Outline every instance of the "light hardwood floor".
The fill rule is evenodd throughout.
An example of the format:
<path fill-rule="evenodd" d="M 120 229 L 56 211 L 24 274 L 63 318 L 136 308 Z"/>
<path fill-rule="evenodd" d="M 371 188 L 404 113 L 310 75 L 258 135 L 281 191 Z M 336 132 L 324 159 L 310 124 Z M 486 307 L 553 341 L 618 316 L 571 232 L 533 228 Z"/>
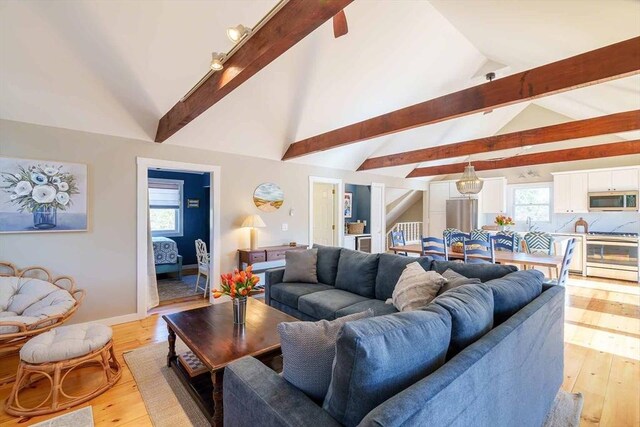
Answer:
<path fill-rule="evenodd" d="M 640 286 L 632 283 L 571 277 L 567 289 L 565 341 L 565 379 L 562 387 L 566 390 L 584 393 L 585 403 L 582 418 L 582 426 L 640 426 Z M 177 306 L 163 307 L 144 320 L 114 326 L 114 340 L 119 359 L 123 366 L 123 376 L 115 387 L 82 406 L 92 405 L 96 426 L 150 426 L 151 422 L 131 374 L 122 357 L 123 352 L 152 343 L 166 340 L 166 326 L 160 314 L 203 306 L 204 302 L 188 302 Z M 11 417 L 0 411 L 0 426 L 26 425 L 25 420 Z M 70 389 L 90 385 L 90 375 L 70 379 Z M 0 361 L 0 376 L 12 370 L 17 361 L 5 359 Z M 11 384 L 0 387 L 0 398 L 3 403 L 10 390 Z M 65 413 L 61 413 L 29 419 L 29 424 L 41 421 Z"/>

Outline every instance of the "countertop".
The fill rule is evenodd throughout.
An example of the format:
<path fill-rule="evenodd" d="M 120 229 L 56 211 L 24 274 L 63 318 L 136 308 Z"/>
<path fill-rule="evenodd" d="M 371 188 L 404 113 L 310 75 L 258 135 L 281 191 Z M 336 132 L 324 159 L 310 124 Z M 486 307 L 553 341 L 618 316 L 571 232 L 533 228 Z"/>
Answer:
<path fill-rule="evenodd" d="M 369 237 L 372 235 L 368 233 L 366 234 L 350 234 L 348 233 L 343 236 L 348 237 L 350 236 L 355 237 Z"/>

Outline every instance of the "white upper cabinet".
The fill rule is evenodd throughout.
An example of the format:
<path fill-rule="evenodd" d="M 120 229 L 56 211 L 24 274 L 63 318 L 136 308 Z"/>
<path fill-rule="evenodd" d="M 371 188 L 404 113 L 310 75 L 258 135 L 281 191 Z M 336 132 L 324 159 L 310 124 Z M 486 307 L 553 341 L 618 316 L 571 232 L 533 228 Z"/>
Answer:
<path fill-rule="evenodd" d="M 589 172 L 588 175 L 588 192 L 594 192 L 623 191 L 634 190 L 638 190 L 639 184 L 639 174 L 638 169 L 621 169 L 617 170 L 608 170 Z"/>
<path fill-rule="evenodd" d="M 459 192 L 456 185 L 456 181 L 450 181 L 449 184 L 449 198 L 465 198 L 468 197 Z"/>
<path fill-rule="evenodd" d="M 554 176 L 554 213 L 584 213 L 588 212 L 588 177 L 587 173 L 571 173 L 569 174 L 560 174 Z"/>
<path fill-rule="evenodd" d="M 487 178 L 489 179 L 484 179 L 483 188 L 480 194 L 480 211 L 484 214 L 499 214 L 506 213 L 506 178 Z"/>
<path fill-rule="evenodd" d="M 429 189 L 429 212 L 446 212 L 446 202 L 449 198 L 449 188 L 450 190 L 449 182 L 445 181 L 446 182 L 439 182 L 431 183 Z"/>

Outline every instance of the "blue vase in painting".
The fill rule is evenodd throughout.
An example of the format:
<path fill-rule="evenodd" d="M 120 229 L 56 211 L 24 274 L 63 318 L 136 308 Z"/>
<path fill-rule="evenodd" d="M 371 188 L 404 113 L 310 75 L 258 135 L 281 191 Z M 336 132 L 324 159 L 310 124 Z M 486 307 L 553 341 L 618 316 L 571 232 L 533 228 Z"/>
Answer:
<path fill-rule="evenodd" d="M 36 229 L 43 230 L 55 228 L 57 224 L 57 208 L 53 206 L 42 205 L 34 210 L 33 215 L 34 226 Z"/>

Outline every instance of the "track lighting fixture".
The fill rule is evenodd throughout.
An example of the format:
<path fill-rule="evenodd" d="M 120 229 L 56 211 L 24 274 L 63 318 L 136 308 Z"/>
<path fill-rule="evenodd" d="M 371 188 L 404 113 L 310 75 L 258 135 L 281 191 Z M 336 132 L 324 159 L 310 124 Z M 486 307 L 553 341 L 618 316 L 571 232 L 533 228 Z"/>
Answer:
<path fill-rule="evenodd" d="M 219 71 L 223 69 L 224 68 L 223 63 L 226 58 L 226 54 L 222 53 L 214 52 L 212 54 L 212 58 L 210 66 L 211 70 L 215 71 Z"/>
<path fill-rule="evenodd" d="M 241 24 L 237 24 L 239 25 L 233 27 L 229 27 L 226 31 L 228 37 L 232 42 L 236 43 L 248 35 L 251 31 L 251 29 L 246 27 Z"/>

